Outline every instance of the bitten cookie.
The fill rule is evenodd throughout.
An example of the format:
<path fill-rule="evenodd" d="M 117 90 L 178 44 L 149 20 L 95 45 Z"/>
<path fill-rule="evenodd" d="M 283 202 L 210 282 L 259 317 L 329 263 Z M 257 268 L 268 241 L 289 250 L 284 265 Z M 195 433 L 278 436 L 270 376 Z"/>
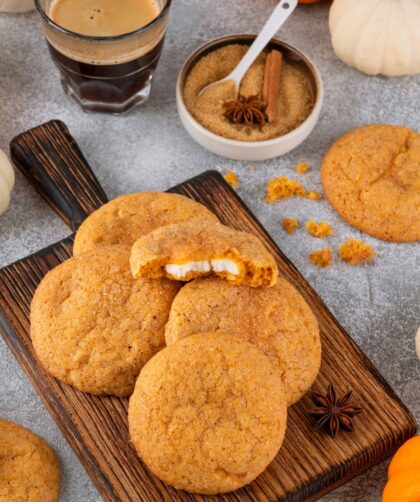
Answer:
<path fill-rule="evenodd" d="M 186 197 L 175 194 L 155 192 L 145 192 L 125 195 L 109 202 L 93 213 L 82 223 L 76 234 L 73 251 L 76 255 L 94 248 L 112 244 L 123 244 L 131 246 L 134 242 L 142 236 L 161 226 L 186 221 L 198 221 L 205 220 L 217 223 L 217 217 L 204 206 Z"/>
<path fill-rule="evenodd" d="M 404 242 L 420 240 L 420 134 L 404 127 L 378 124 L 354 129 L 343 136 L 332 146 L 323 160 L 322 169 L 322 181 L 325 194 L 332 205 L 344 219 L 357 228 L 375 237 L 389 241 Z"/>
<path fill-rule="evenodd" d="M 129 269 L 129 248 L 124 246 L 107 246 L 72 258 L 61 264 L 47 274 L 41 282 L 33 298 L 31 309 L 31 335 L 35 351 L 41 363 L 51 375 L 84 392 L 122 396 L 128 396 L 132 393 L 136 379 L 143 365 L 159 350 L 164 346 L 164 329 L 172 302 L 179 288 L 178 283 L 164 279 L 157 280 L 133 279 Z"/>
<path fill-rule="evenodd" d="M 273 257 L 255 235 L 244 232 L 213 222 L 187 222 L 162 227 L 139 239 L 133 246 L 130 259 L 131 269 L 134 277 L 147 277 L 152 278 L 165 277 L 176 280 L 188 281 L 194 278 L 212 274 L 222 277 L 235 284 L 245 284 L 249 286 L 272 286 L 276 283 L 278 274 L 277 266 Z"/>
<path fill-rule="evenodd" d="M 272 288 L 251 288 L 243 286 L 233 286 L 218 278 L 196 279 L 182 288 L 174 300 L 165 332 L 166 342 L 170 345 L 180 339 L 199 332 L 218 330 L 244 338 L 259 347 L 280 370 L 280 379 L 285 390 L 286 399 L 289 405 L 299 400 L 311 387 L 319 371 L 321 359 L 321 347 L 318 324 L 314 315 L 299 293 L 286 281 L 279 278 L 277 284 Z"/>
<path fill-rule="evenodd" d="M 164 349 L 146 364 L 140 375 L 129 404 L 129 428 L 132 441 L 139 455 L 151 471 L 168 484 L 194 493 L 213 494 L 235 490 L 254 480 L 274 458 L 282 444 L 285 432 L 287 417 L 287 409 L 277 370 L 258 348 L 243 339 L 220 333 L 206 333 L 191 336 Z"/>
<path fill-rule="evenodd" d="M 29 430 L 15 423 L 0 419 L 0 502 L 57 502 L 59 498 L 60 484 L 60 471 L 58 461 L 55 454 L 49 445 L 41 438 Z"/>

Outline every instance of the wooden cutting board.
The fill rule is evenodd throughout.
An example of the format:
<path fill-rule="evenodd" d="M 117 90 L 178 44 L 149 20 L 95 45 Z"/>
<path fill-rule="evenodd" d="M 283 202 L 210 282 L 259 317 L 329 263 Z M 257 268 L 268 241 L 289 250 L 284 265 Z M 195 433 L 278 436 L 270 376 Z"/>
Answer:
<path fill-rule="evenodd" d="M 138 458 L 130 444 L 127 429 L 127 400 L 83 394 L 47 375 L 38 363 L 29 336 L 29 316 L 31 299 L 38 284 L 47 271 L 71 256 L 73 238 L 70 237 L 0 270 L 0 329 L 8 345 L 103 497 L 106 501 L 201 501 L 208 500 L 233 501 L 314 500 L 391 455 L 397 447 L 416 432 L 415 420 L 365 355 L 338 323 L 322 301 L 293 265 L 283 254 L 245 205 L 217 172 L 209 171 L 170 190 L 201 202 L 216 214 L 224 224 L 257 234 L 276 258 L 281 274 L 297 288 L 316 314 L 321 329 L 323 350 L 322 367 L 313 389 L 324 392 L 330 382 L 343 392 L 353 388 L 355 401 L 364 407 L 364 413 L 355 419 L 356 431 L 352 434 L 341 432 L 335 441 L 325 433 L 312 432 L 313 422 L 305 411 L 313 405 L 308 395 L 290 409 L 286 437 L 280 452 L 265 472 L 250 485 L 233 493 L 212 497 L 196 496 L 168 487 L 151 474 Z M 75 230 L 84 218 L 108 200 L 64 124 L 53 121 L 20 135 L 12 141 L 11 150 L 13 161 L 61 217 Z"/>

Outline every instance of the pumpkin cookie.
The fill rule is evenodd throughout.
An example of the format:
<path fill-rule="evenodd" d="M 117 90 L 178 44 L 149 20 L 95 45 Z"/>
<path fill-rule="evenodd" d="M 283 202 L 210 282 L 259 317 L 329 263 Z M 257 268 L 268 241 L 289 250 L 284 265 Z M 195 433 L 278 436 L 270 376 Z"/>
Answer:
<path fill-rule="evenodd" d="M 166 341 L 169 345 L 189 335 L 205 331 L 221 331 L 244 338 L 258 346 L 279 369 L 288 404 L 292 404 L 301 398 L 311 386 L 319 371 L 321 358 L 321 346 L 317 321 L 309 307 L 297 291 L 286 281 L 279 278 L 277 284 L 272 288 L 251 288 L 244 286 L 233 286 L 218 278 L 196 279 L 182 288 L 174 300 L 165 332 Z"/>
<path fill-rule="evenodd" d="M 174 280 L 187 281 L 200 276 L 212 274 L 222 277 L 235 284 L 245 284 L 251 286 L 271 286 L 276 283 L 278 272 L 275 260 L 262 243 L 255 235 L 239 231 L 223 225 L 212 222 L 187 222 L 159 228 L 138 240 L 133 246 L 130 259 L 131 269 L 134 277 L 158 278 L 164 276 Z"/>
<path fill-rule="evenodd" d="M 339 139 L 331 148 L 323 160 L 322 169 L 322 180 L 325 193 L 330 202 L 343 218 L 357 228 L 375 237 L 389 241 L 404 242 L 420 240 L 420 134 L 403 127 L 387 125 L 370 125 L 350 131 Z"/>
<path fill-rule="evenodd" d="M 129 269 L 129 248 L 124 246 L 107 246 L 72 258 L 61 264 L 47 274 L 40 284 L 33 298 L 31 309 L 31 335 L 35 351 L 44 368 L 53 376 L 83 392 L 128 396 L 132 393 L 136 379 L 142 367 L 164 344 L 164 328 L 171 304 L 179 288 L 178 283 L 164 279 L 157 280 L 133 279 Z"/>
<path fill-rule="evenodd" d="M 44 440 L 29 430 L 15 423 L 0 419 L 0 502 L 57 502 L 59 498 L 60 484 L 60 471 L 58 461 L 54 452 Z"/>
<path fill-rule="evenodd" d="M 282 444 L 285 432 L 287 417 L 287 409 L 277 371 L 266 356 L 256 347 L 243 339 L 220 333 L 205 333 L 191 336 L 161 351 L 145 365 L 140 375 L 129 404 L 129 426 L 131 439 L 139 455 L 152 472 L 169 485 L 194 493 L 213 494 L 232 491 L 254 480 L 274 458 Z"/>
<path fill-rule="evenodd" d="M 131 246 L 134 242 L 142 236 L 161 226 L 186 221 L 207 221 L 218 222 L 217 217 L 204 206 L 186 197 L 176 194 L 153 192 L 145 192 L 125 195 L 111 201 L 90 215 L 82 224 L 76 234 L 73 251 L 75 255 L 102 246 L 112 244 L 123 244 Z"/>

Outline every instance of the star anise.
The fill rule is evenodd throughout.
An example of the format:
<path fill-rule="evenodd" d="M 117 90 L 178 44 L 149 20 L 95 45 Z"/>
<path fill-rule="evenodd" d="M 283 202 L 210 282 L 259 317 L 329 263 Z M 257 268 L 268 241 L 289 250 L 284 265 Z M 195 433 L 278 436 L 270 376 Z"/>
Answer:
<path fill-rule="evenodd" d="M 337 397 L 334 387 L 331 383 L 328 387 L 327 395 L 313 392 L 312 399 L 317 406 L 307 412 L 317 420 L 313 430 L 318 431 L 325 428 L 334 439 L 341 428 L 348 432 L 352 432 L 354 429 L 352 421 L 353 417 L 361 413 L 363 409 L 350 404 L 352 391 L 348 392 L 340 398 Z"/>
<path fill-rule="evenodd" d="M 234 123 L 237 124 L 245 123 L 247 125 L 262 125 L 267 121 L 266 108 L 266 104 L 258 95 L 251 96 L 247 98 L 239 93 L 238 99 L 224 103 L 225 111 L 224 116 Z"/>

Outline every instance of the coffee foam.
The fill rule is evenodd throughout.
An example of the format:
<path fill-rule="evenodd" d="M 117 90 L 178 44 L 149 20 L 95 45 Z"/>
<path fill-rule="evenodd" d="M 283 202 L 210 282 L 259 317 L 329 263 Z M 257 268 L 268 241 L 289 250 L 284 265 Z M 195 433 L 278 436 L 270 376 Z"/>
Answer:
<path fill-rule="evenodd" d="M 61 32 L 49 24 L 45 22 L 45 36 L 52 47 L 65 56 L 73 60 L 83 63 L 95 65 L 115 65 L 129 62 L 141 57 L 152 51 L 159 43 L 164 36 L 167 24 L 167 16 L 164 15 L 151 27 L 145 31 L 127 37 L 114 40 L 105 39 L 101 40 L 90 39 L 85 37 Z"/>
<path fill-rule="evenodd" d="M 57 24 L 65 29 L 78 34 L 88 36 L 117 36 L 132 32 L 147 25 L 155 19 L 159 15 L 160 11 L 159 4 L 154 0 L 53 0 L 49 10 L 49 17 Z"/>

